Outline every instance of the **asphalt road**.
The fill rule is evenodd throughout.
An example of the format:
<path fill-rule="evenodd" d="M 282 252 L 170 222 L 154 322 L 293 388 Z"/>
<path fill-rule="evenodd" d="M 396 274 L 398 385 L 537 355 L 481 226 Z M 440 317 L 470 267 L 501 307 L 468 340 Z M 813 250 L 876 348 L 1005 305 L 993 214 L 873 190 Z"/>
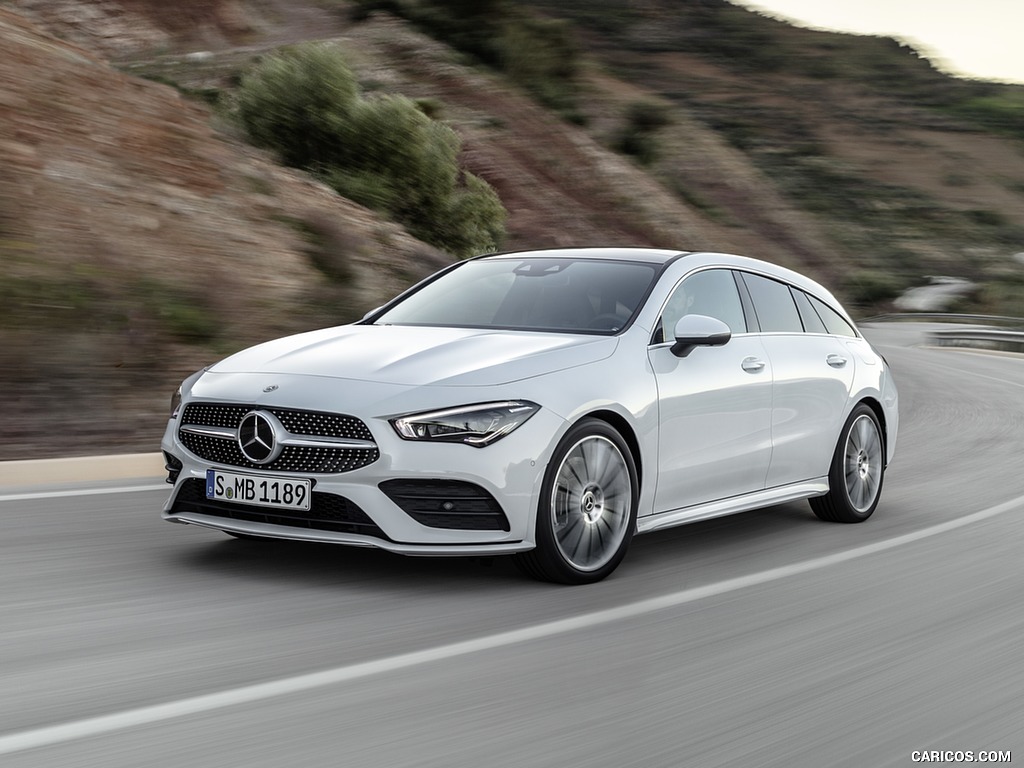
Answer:
<path fill-rule="evenodd" d="M 315 545 L 241 542 L 200 528 L 169 526 L 158 515 L 166 491 L 146 483 L 124 493 L 102 492 L 110 484 L 0 491 L 0 767 L 9 768 L 407 766 L 447 768 L 507 766 L 912 766 L 915 750 L 998 751 L 1024 761 L 1024 462 L 1024 358 L 919 348 L 919 327 L 890 325 L 866 331 L 893 364 L 901 390 L 902 434 L 879 509 L 866 525 L 822 524 L 803 502 L 639 537 L 614 577 L 592 587 L 564 588 L 526 581 L 509 563 L 403 558 L 380 552 Z"/>

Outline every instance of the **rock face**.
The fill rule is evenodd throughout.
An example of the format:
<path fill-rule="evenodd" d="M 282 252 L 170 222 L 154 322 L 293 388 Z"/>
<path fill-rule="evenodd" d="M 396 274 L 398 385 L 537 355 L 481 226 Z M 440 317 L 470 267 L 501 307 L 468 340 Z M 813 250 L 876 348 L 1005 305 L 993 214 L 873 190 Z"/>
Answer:
<path fill-rule="evenodd" d="M 271 336 L 353 319 L 449 259 L 306 176 L 275 165 L 273 159 L 212 128 L 210 112 L 171 87 L 122 74 L 91 50 L 47 35 L 22 14 L 0 9 L 0 250 L 0 379 L 8 398 L 0 428 L 0 459 L 30 457 L 55 451 L 66 454 L 155 449 L 164 416 L 166 397 L 183 375 L 233 349 Z M 324 256 L 345 261 L 349 281 L 341 286 L 316 265 Z M 73 23 L 76 10 L 93 19 L 85 4 L 61 3 L 56 7 Z"/>
<path fill-rule="evenodd" d="M 343 48 L 366 91 L 395 92 L 420 100 L 461 135 L 463 165 L 495 187 L 509 213 L 504 249 L 578 245 L 647 245 L 744 253 L 802 269 L 840 291 L 849 272 L 882 268 L 897 258 L 921 271 L 955 275 L 960 256 L 947 253 L 947 233 L 978 219 L 1001 238 L 1023 224 L 1024 159 L 1008 140 L 956 126 L 931 125 L 932 113 L 877 94 L 796 75 L 751 77 L 684 49 L 617 60 L 592 37 L 583 39 L 589 58 L 581 88 L 585 129 L 561 120 L 503 79 L 395 18 L 381 14 L 353 24 L 340 0 L 8 0 L 0 8 L 0 385 L 4 392 L 0 459 L 156 449 L 169 394 L 184 375 L 236 349 L 273 336 L 349 321 L 451 260 L 398 227 L 246 144 L 229 118 L 184 94 L 228 93 L 253 60 L 281 45 L 317 39 Z M 911 204 L 928 200 L 938 234 L 904 224 L 881 229 L 899 240 L 802 208 L 787 188 L 729 139 L 728 127 L 753 130 L 762 154 L 771 158 L 777 137 L 813 144 L 826 154 L 812 179 L 844 178 L 849 168 L 878 179 L 882 190 L 906 187 Z M 672 124 L 661 130 L 659 160 L 647 169 L 608 149 L 631 105 L 653 99 L 672 109 Z M 888 203 L 865 196 L 855 201 L 885 220 Z M 823 182 L 811 190 L 832 200 L 846 193 Z M 627 71 L 649 73 L 640 79 L 616 76 L 616 60 Z M 642 25 L 635 32 L 658 42 L 659 28 Z M 762 125 L 752 118 L 761 113 L 779 118 Z M 707 116 L 725 115 L 725 130 Z"/>
<path fill-rule="evenodd" d="M 595 243 L 658 244 L 717 240 L 698 215 L 660 188 L 641 171 L 495 79 L 454 62 L 450 51 L 387 16 L 350 28 L 342 17 L 312 3 L 193 2 L 24 0 L 0 13 L 0 285 L 0 379 L 11 414 L 0 421 L 0 459 L 155 449 L 164 423 L 166 398 L 183 376 L 233 350 L 276 335 L 352 320 L 450 259 L 408 235 L 404 230 L 238 140 L 231 127 L 173 87 L 127 74 L 140 59 L 205 66 L 230 61 L 234 72 L 277 44 L 334 34 L 338 44 L 358 54 L 363 78 L 415 97 L 441 99 L 447 117 L 465 138 L 465 165 L 495 185 L 510 212 L 508 248 Z"/>
<path fill-rule="evenodd" d="M 19 0 L 15 4 L 21 13 L 57 37 L 91 49 L 109 58 L 121 58 L 149 51 L 170 50 L 185 41 L 219 47 L 242 41 L 259 30 L 259 17 L 251 14 L 239 0 L 213 0 L 168 3 L 152 2 L 145 0 L 94 0 L 88 3 L 77 0 Z"/>

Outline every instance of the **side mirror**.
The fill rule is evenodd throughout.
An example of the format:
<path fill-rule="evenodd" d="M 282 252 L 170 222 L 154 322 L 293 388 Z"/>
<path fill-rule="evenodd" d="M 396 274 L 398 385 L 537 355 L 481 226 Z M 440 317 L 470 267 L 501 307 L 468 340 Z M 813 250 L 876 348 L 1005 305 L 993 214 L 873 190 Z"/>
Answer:
<path fill-rule="evenodd" d="M 675 342 L 671 348 L 671 353 L 680 358 L 688 356 L 693 349 L 699 346 L 721 346 L 727 343 L 731 338 L 731 328 L 721 320 L 703 315 L 692 314 L 683 316 L 677 323 L 674 332 Z"/>

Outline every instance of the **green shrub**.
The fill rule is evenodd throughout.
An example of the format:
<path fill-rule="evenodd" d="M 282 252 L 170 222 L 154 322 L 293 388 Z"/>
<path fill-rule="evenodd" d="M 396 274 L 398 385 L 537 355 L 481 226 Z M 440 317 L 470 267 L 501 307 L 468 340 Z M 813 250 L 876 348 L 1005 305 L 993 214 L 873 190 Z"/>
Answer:
<path fill-rule="evenodd" d="M 375 11 L 385 11 L 403 17 L 448 45 L 502 72 L 543 104 L 557 111 L 566 119 L 580 121 L 584 119 L 578 108 L 578 69 L 580 50 L 573 35 L 571 24 L 563 20 L 544 17 L 508 0 L 355 0 L 352 16 L 354 20 L 363 20 Z"/>
<path fill-rule="evenodd" d="M 238 93 L 238 114 L 245 129 L 255 144 L 276 150 L 286 164 L 309 169 L 318 169 L 336 165 L 348 139 L 352 110 L 357 101 L 358 91 L 355 77 L 338 51 L 329 45 L 309 44 L 289 49 L 261 61 L 253 71 L 243 77 Z"/>
<path fill-rule="evenodd" d="M 634 157 L 644 165 L 649 165 L 657 159 L 658 145 L 654 133 L 671 122 L 667 108 L 663 105 L 654 102 L 642 101 L 631 104 L 627 111 L 626 122 L 616 139 L 615 146 L 617 151 Z"/>
<path fill-rule="evenodd" d="M 945 108 L 946 111 L 996 132 L 1016 138 L 1024 138 L 1024 94 L 1019 87 L 1007 86 L 993 86 L 992 93 L 965 98 Z"/>
<path fill-rule="evenodd" d="M 520 12 L 516 14 L 508 14 L 500 35 L 495 44 L 499 69 L 543 104 L 565 115 L 576 114 L 578 88 L 577 73 L 580 54 L 568 23 L 560 20 L 546 19 Z"/>
<path fill-rule="evenodd" d="M 461 171 L 457 162 L 462 142 L 454 130 L 426 114 L 419 103 L 399 95 L 360 96 L 353 75 L 336 49 L 308 43 L 262 61 L 252 74 L 243 79 L 239 100 L 241 121 L 255 143 L 277 150 L 285 162 L 314 172 L 343 195 L 401 222 L 418 238 L 461 257 L 496 247 L 504 235 L 505 212 L 495 192 L 482 180 Z"/>
<path fill-rule="evenodd" d="M 355 109 L 353 138 L 346 162 L 331 175 L 330 182 L 339 190 L 361 203 L 384 211 L 407 226 L 412 234 L 423 240 L 460 256 L 493 249 L 503 239 L 505 212 L 496 194 L 483 180 L 459 170 L 457 159 L 461 141 L 452 129 L 429 118 L 418 109 L 415 103 L 401 96 L 384 96 L 362 101 Z"/>
<path fill-rule="evenodd" d="M 872 307 L 894 299 L 902 293 L 906 287 L 905 282 L 896 275 L 879 270 L 873 270 L 861 269 L 854 272 L 844 282 L 844 289 L 851 303 L 860 307 Z"/>
<path fill-rule="evenodd" d="M 442 209 L 455 187 L 459 171 L 457 158 L 461 143 L 456 133 L 446 125 L 432 120 L 419 110 L 414 102 L 402 96 L 388 95 L 361 100 L 354 111 L 351 143 L 347 146 L 341 169 L 377 175 L 387 180 L 391 192 L 386 211 L 397 219 L 415 227 L 424 225 Z"/>
<path fill-rule="evenodd" d="M 463 173 L 463 184 L 449 199 L 449 210 L 443 220 L 447 223 L 444 240 L 449 243 L 452 251 L 458 255 L 469 255 L 475 253 L 496 251 L 505 234 L 506 212 L 497 194 L 485 181 L 469 173 Z"/>

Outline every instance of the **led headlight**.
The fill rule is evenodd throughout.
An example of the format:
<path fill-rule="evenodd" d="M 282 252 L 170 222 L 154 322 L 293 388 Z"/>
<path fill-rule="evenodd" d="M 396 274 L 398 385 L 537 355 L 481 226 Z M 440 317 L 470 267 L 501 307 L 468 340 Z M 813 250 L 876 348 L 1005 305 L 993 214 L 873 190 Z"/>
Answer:
<path fill-rule="evenodd" d="M 404 416 L 391 419 L 390 423 L 401 437 L 408 440 L 446 442 L 460 442 L 476 447 L 483 447 L 496 441 L 515 430 L 539 410 L 540 406 L 528 401 L 504 401 L 478 404 Z"/>

